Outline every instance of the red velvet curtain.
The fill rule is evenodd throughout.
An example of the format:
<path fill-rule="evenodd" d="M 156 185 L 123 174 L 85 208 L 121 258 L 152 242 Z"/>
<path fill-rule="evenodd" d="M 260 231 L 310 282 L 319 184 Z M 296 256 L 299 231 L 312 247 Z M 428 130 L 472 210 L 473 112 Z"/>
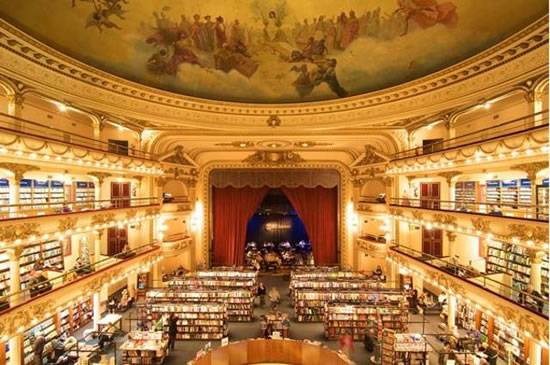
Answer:
<path fill-rule="evenodd" d="M 213 264 L 217 266 L 221 265 L 223 266 L 242 265 L 244 262 L 244 254 L 247 225 L 248 221 L 252 216 L 264 198 L 270 187 L 254 188 L 248 186 L 243 188 L 235 188 L 231 187 L 219 188 L 213 188 Z"/>
<path fill-rule="evenodd" d="M 306 229 L 307 233 L 312 245 L 312 249 L 316 265 L 328 265 L 337 263 L 337 188 L 324 188 L 320 186 L 313 188 L 300 187 L 294 188 L 281 187 L 281 189 L 296 210 Z"/>

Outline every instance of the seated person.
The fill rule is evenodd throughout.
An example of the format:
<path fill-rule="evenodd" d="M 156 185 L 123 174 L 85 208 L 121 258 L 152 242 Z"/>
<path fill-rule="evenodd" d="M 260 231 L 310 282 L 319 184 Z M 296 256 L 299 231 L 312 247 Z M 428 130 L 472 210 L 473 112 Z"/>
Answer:
<path fill-rule="evenodd" d="M 424 298 L 424 303 L 427 308 L 431 308 L 435 306 L 435 304 L 433 300 L 431 295 L 426 295 L 425 300 Z"/>
<path fill-rule="evenodd" d="M 382 203 L 386 203 L 386 195 L 385 193 L 382 193 L 376 198 L 376 202 Z"/>
<path fill-rule="evenodd" d="M 176 276 L 184 276 L 186 272 L 185 268 L 181 265 L 179 265 L 176 271 Z"/>
<path fill-rule="evenodd" d="M 128 292 L 125 288 L 122 293 L 121 298 L 116 308 L 120 311 L 125 311 L 128 309 L 129 305 L 129 297 Z"/>
<path fill-rule="evenodd" d="M 114 297 L 111 297 L 107 305 L 107 310 L 108 308 L 109 313 L 114 313 L 117 307 L 117 304 Z"/>
<path fill-rule="evenodd" d="M 491 209 L 488 214 L 491 215 L 502 216 L 503 214 L 502 210 L 497 206 L 494 205 L 489 208 Z"/>
<path fill-rule="evenodd" d="M 380 265 L 378 265 L 376 269 L 373 273 L 373 275 L 378 276 L 376 277 L 380 277 L 384 274 L 383 273 L 382 269 Z"/>

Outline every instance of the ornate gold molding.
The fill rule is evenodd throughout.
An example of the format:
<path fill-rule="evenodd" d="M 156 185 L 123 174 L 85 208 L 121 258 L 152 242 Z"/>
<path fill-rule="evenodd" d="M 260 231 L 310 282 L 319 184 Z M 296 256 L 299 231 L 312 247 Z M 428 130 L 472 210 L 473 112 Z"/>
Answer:
<path fill-rule="evenodd" d="M 171 156 L 168 157 L 163 159 L 164 162 L 168 162 L 183 165 L 189 165 L 189 162 L 185 156 L 184 150 L 183 146 L 179 145 L 175 147 L 173 152 Z"/>
<path fill-rule="evenodd" d="M 544 228 L 539 226 L 530 226 L 522 224 L 508 224 L 509 234 L 508 236 L 510 239 L 517 238 L 523 241 L 532 241 L 539 246 L 545 243 L 548 243 L 549 237 L 549 232 L 548 227 Z"/>
<path fill-rule="evenodd" d="M 383 158 L 379 156 L 375 148 L 371 145 L 366 145 L 365 148 L 365 154 L 364 156 L 357 165 L 358 166 L 368 165 L 382 163 L 387 161 Z"/>
<path fill-rule="evenodd" d="M 419 210 L 412 210 L 411 215 L 412 213 L 413 218 L 420 220 L 424 219 L 423 218 L 423 214 L 425 213 Z"/>
<path fill-rule="evenodd" d="M 146 215 L 156 215 L 160 213 L 160 209 L 158 208 L 149 208 L 147 209 L 146 210 Z"/>
<path fill-rule="evenodd" d="M 449 186 L 451 185 L 451 182 L 453 178 L 463 173 L 460 171 L 449 171 L 445 172 L 442 172 L 437 175 L 444 178 Z"/>
<path fill-rule="evenodd" d="M 267 118 L 266 123 L 269 127 L 275 128 L 280 126 L 282 122 L 279 116 L 277 115 L 272 115 Z"/>
<path fill-rule="evenodd" d="M 549 167 L 549 163 L 548 161 L 544 161 L 542 162 L 536 162 L 520 164 L 511 166 L 511 169 L 514 169 L 526 172 L 528 176 L 528 179 L 532 181 L 532 182 L 536 181 L 536 176 L 538 172 Z"/>
<path fill-rule="evenodd" d="M 391 215 L 400 216 L 404 215 L 403 214 L 403 210 L 401 209 L 394 208 L 390 208 L 389 211 Z"/>
<path fill-rule="evenodd" d="M 112 174 L 106 172 L 102 172 L 92 171 L 93 172 L 88 172 L 88 175 L 95 177 L 98 179 L 99 185 L 102 185 L 105 179 L 112 176 Z"/>
<path fill-rule="evenodd" d="M 491 227 L 490 229 L 491 222 L 489 219 L 477 218 L 471 218 L 471 222 L 474 229 L 474 230 L 479 231 L 485 233 L 490 233 L 491 231 Z"/>
<path fill-rule="evenodd" d="M 12 335 L 17 334 L 20 328 L 26 329 L 32 322 L 36 318 L 43 318 L 47 312 L 48 313 L 55 314 L 56 302 L 53 298 L 48 300 L 37 303 L 32 303 L 32 302 L 25 306 L 25 310 L 18 311 L 13 315 L 2 315 L 0 321 L 0 334 L 7 335 Z"/>
<path fill-rule="evenodd" d="M 178 204 L 177 209 L 176 207 L 176 212 L 181 212 L 192 211 L 192 208 L 191 203 L 187 203 L 185 204 Z"/>
<path fill-rule="evenodd" d="M 36 171 L 41 169 L 38 166 L 23 164 L 14 163 L 2 162 L 0 164 L 0 168 L 2 168 L 11 171 L 14 175 L 14 179 L 16 183 L 17 184 L 21 183 L 20 182 L 23 178 L 25 173 L 32 171 Z"/>
<path fill-rule="evenodd" d="M 108 213 L 103 213 L 97 214 L 92 216 L 91 221 L 92 225 L 99 225 L 108 224 L 111 222 L 115 221 L 115 213 L 110 212 Z"/>
<path fill-rule="evenodd" d="M 467 292 L 464 288 L 463 285 L 449 275 L 438 271 L 426 270 L 426 274 L 429 279 L 437 281 L 439 284 L 444 286 L 452 290 L 455 294 L 459 294 L 463 296 L 467 296 Z"/>
<path fill-rule="evenodd" d="M 137 209 L 128 209 L 130 210 L 126 211 L 126 219 L 129 220 L 133 219 L 137 214 Z"/>
<path fill-rule="evenodd" d="M 522 311 L 518 311 L 516 308 L 499 303 L 494 303 L 495 313 L 495 317 L 501 317 L 507 321 L 511 321 L 516 324 L 520 333 L 528 332 L 533 338 L 541 340 L 548 344 L 550 330 L 548 321 L 545 321 L 545 325 L 541 326 L 539 320 L 538 322 L 532 314 L 527 314 Z"/>
<path fill-rule="evenodd" d="M 0 226 L 0 241 L 7 242 L 14 241 L 19 239 L 24 240 L 32 236 L 38 236 L 40 233 L 40 225 L 37 223 L 28 223 L 15 224 L 11 225 Z"/>
<path fill-rule="evenodd" d="M 69 217 L 62 219 L 58 220 L 58 231 L 59 231 L 63 232 L 64 231 L 73 229 L 76 225 L 78 221 L 78 217 Z"/>
<path fill-rule="evenodd" d="M 253 166 L 261 165 L 272 166 L 294 165 L 305 161 L 298 153 L 290 151 L 258 151 L 241 161 Z"/>
<path fill-rule="evenodd" d="M 387 244 L 383 243 L 378 243 L 367 240 L 364 240 L 360 238 L 357 241 L 357 246 L 365 251 L 371 257 L 380 259 L 384 259 L 387 254 Z"/>

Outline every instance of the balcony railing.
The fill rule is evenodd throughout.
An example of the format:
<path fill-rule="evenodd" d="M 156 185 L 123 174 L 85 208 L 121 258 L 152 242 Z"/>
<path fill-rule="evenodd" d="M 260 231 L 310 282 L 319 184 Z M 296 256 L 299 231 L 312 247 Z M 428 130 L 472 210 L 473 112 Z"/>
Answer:
<path fill-rule="evenodd" d="M 359 199 L 358 203 L 371 204 L 384 204 L 386 203 L 386 199 L 385 195 L 383 196 L 361 196 Z"/>
<path fill-rule="evenodd" d="M 88 212 L 106 209 L 121 208 L 132 208 L 149 206 L 158 204 L 158 198 L 154 197 L 146 198 L 133 198 L 129 199 L 121 198 L 115 198 L 107 200 L 65 201 L 67 202 L 37 202 L 25 204 L 18 204 L 0 205 L 0 220 L 13 219 L 17 219 L 25 217 L 34 217 L 73 213 L 80 212 Z"/>
<path fill-rule="evenodd" d="M 475 143 L 484 142 L 500 138 L 512 136 L 516 134 L 523 133 L 540 129 L 548 128 L 548 109 L 541 112 L 515 119 L 477 131 L 457 137 L 432 143 L 396 153 L 392 155 L 392 161 L 413 157 L 426 155 L 445 151 L 450 149 L 467 146 Z M 534 120 L 540 121 L 541 125 L 534 126 Z"/>
<path fill-rule="evenodd" d="M 79 279 L 92 275 L 98 271 L 108 268 L 126 260 L 128 260 L 138 255 L 146 253 L 154 249 L 158 248 L 156 241 L 152 243 L 128 250 L 115 255 L 106 257 L 94 263 L 78 265 L 71 269 L 63 272 L 59 272 L 52 270 L 48 270 L 47 267 L 36 270 L 35 279 L 31 279 L 31 283 L 28 287 L 4 296 L 0 297 L 0 315 L 14 305 L 22 305 L 43 295 L 45 295 L 52 290 L 63 286 Z M 41 275 L 40 272 L 46 272 L 55 277 L 48 279 Z"/>
<path fill-rule="evenodd" d="M 464 201 L 448 201 L 424 198 L 422 199 L 398 198 L 392 198 L 390 206 L 408 207 L 446 211 L 450 211 L 462 213 L 468 213 L 526 219 L 547 222 L 549 215 L 548 205 L 530 205 L 514 203 L 492 203 Z"/>
<path fill-rule="evenodd" d="M 531 293 L 526 292 L 505 284 L 490 277 L 490 275 L 500 273 L 492 273 L 480 272 L 470 266 L 465 266 L 454 262 L 455 258 L 433 256 L 401 245 L 391 246 L 391 250 L 398 252 L 416 260 L 445 272 L 450 275 L 468 281 L 529 310 L 530 311 L 548 318 L 549 302 L 548 298 L 544 298 L 536 296 Z"/>
<path fill-rule="evenodd" d="M 130 147 L 122 146 L 118 144 L 94 139 L 53 127 L 47 125 L 47 122 L 35 122 L 30 120 L 17 117 L 4 113 L 0 113 L 0 131 L 12 133 L 18 135 L 36 138 L 42 140 L 53 141 L 86 149 L 90 149 L 110 153 L 126 155 L 143 159 L 158 161 L 158 157 L 148 152 Z"/>

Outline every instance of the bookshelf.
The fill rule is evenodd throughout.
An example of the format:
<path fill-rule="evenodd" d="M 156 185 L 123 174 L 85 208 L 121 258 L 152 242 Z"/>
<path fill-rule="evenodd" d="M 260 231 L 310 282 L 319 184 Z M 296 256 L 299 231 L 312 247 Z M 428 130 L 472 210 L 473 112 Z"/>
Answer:
<path fill-rule="evenodd" d="M 219 268 L 215 270 L 203 270 L 195 272 L 193 275 L 200 278 L 221 279 L 223 280 L 228 279 L 252 279 L 257 280 L 258 275 L 256 271 L 248 270 L 239 270 L 229 269 L 225 270 L 224 268 Z"/>
<path fill-rule="evenodd" d="M 0 205 L 5 206 L 10 204 L 10 192 L 9 181 L 6 179 L 0 179 Z M 2 207 L 0 210 L 3 214 L 8 214 L 9 212 L 9 207 Z"/>
<path fill-rule="evenodd" d="M 295 295 L 295 308 L 296 320 L 299 322 L 321 322 L 325 320 L 325 306 L 329 303 L 358 304 L 369 304 L 381 306 L 385 304 L 396 305 L 402 302 L 405 297 L 398 292 L 387 292 L 387 293 L 363 291 L 341 291 L 337 292 L 311 291 L 297 291 Z"/>
<path fill-rule="evenodd" d="M 8 254 L 4 252 L 5 253 L 0 253 L 0 297 L 7 295 L 9 293 L 10 285 L 10 267 L 9 258 Z"/>
<path fill-rule="evenodd" d="M 527 249 L 516 245 L 495 241 L 491 241 L 488 246 L 487 269 L 488 272 L 501 272 L 506 273 L 512 276 L 512 286 L 517 289 L 526 291 L 530 281 L 531 261 Z M 549 269 L 549 256 L 545 255 L 542 261 L 542 275 L 541 293 L 543 297 L 547 297 L 549 293 L 548 279 Z M 520 299 L 516 296 L 516 300 Z"/>
<path fill-rule="evenodd" d="M 153 332 L 133 331 L 128 334 L 128 338 L 120 347 L 123 365 L 146 364 L 161 365 L 168 353 L 168 338 L 161 332 Z"/>
<path fill-rule="evenodd" d="M 33 364 L 33 350 L 34 336 L 39 330 L 46 339 L 46 343 L 44 349 L 44 355 L 49 354 L 53 349 L 52 341 L 58 337 L 58 333 L 56 325 L 56 319 L 52 316 L 32 328 L 24 333 L 23 348 L 23 361 L 24 365 Z"/>
<path fill-rule="evenodd" d="M 20 183 L 20 189 L 19 196 L 20 204 L 33 204 L 32 209 L 41 210 L 58 209 L 62 209 L 62 204 L 65 200 L 65 191 L 63 181 L 49 180 L 40 181 L 38 180 L 22 179 Z M 60 203 L 54 206 L 45 204 L 48 203 Z M 22 208 L 23 209 L 31 209 L 30 205 Z"/>
<path fill-rule="evenodd" d="M 394 365 L 394 355 L 395 335 L 395 331 L 387 329 L 383 329 L 382 338 L 381 362 L 382 365 Z"/>
<path fill-rule="evenodd" d="M 174 314 L 177 319 L 177 330 L 176 339 L 181 340 L 203 340 L 220 339 L 227 336 L 227 308 L 224 304 L 216 303 L 181 303 L 179 304 L 168 303 L 164 304 L 152 304 L 148 307 L 147 312 L 148 319 L 152 321 L 157 320 L 162 316 L 166 314 Z M 165 323 L 165 333 L 168 329 Z"/>
<path fill-rule="evenodd" d="M 415 333 L 396 333 L 393 346 L 395 360 L 397 364 L 422 365 L 427 363 L 427 354 L 431 349 L 423 335 Z"/>
<path fill-rule="evenodd" d="M 28 287 L 31 276 L 30 274 L 33 269 L 34 264 L 41 261 L 43 265 L 43 269 L 51 268 L 53 269 L 62 271 L 64 267 L 61 242 L 57 241 L 50 241 L 46 242 L 38 243 L 28 246 L 26 246 L 19 259 L 21 276 L 21 289 L 24 289 Z"/>
<path fill-rule="evenodd" d="M 183 291 L 169 288 L 170 289 L 159 289 L 147 291 L 146 298 L 148 302 L 157 303 L 179 303 L 183 302 L 192 303 L 213 302 L 227 305 L 227 315 L 229 321 L 251 321 L 254 308 L 254 294 L 249 290 L 208 290 L 204 289 Z"/>
<path fill-rule="evenodd" d="M 357 272 L 349 271 L 334 270 L 330 269 L 316 268 L 316 271 L 309 270 L 305 271 L 301 270 L 291 272 L 291 282 L 294 280 L 302 280 L 325 279 L 353 279 L 355 278 L 364 279 L 365 275 Z"/>
<path fill-rule="evenodd" d="M 222 290 L 227 290 L 244 289 L 252 291 L 255 295 L 257 284 L 257 280 L 254 278 L 221 278 L 199 277 L 187 276 L 182 278 L 174 278 L 168 282 L 168 287 L 176 289 L 183 289 L 188 290 L 194 288 L 216 288 Z"/>
<path fill-rule="evenodd" d="M 477 199 L 478 183 L 474 181 L 467 181 L 463 182 L 457 182 L 455 185 L 455 200 L 457 204 L 457 209 L 462 209 L 471 210 L 473 206 Z"/>
<path fill-rule="evenodd" d="M 512 345 L 512 362 L 516 364 L 524 364 L 525 355 L 523 339 L 517 330 L 509 326 L 504 325 L 498 321 L 494 321 L 493 336 L 493 343 L 498 345 L 499 356 L 506 360 L 508 357 L 506 350 L 506 345 L 508 344 Z"/>
<path fill-rule="evenodd" d="M 472 306 L 465 304 L 461 302 L 457 302 L 457 307 L 455 321 L 456 325 L 463 328 L 467 330 L 474 330 L 476 327 L 476 309 Z"/>
<path fill-rule="evenodd" d="M 392 329 L 398 332 L 406 332 L 408 327 L 408 308 L 402 303 L 395 305 L 363 305 L 331 304 L 327 305 L 325 319 L 325 335 L 328 340 L 337 340 L 342 334 L 349 333 L 352 335 L 353 339 L 362 341 L 365 335 L 370 329 L 374 329 L 375 337 L 377 334 L 379 325 L 384 329 Z"/>
<path fill-rule="evenodd" d="M 95 186 L 93 182 L 78 181 L 73 183 L 74 191 L 74 199 L 77 203 L 76 204 L 79 208 L 88 207 L 93 207 L 93 203 L 90 202 L 95 201 Z"/>

